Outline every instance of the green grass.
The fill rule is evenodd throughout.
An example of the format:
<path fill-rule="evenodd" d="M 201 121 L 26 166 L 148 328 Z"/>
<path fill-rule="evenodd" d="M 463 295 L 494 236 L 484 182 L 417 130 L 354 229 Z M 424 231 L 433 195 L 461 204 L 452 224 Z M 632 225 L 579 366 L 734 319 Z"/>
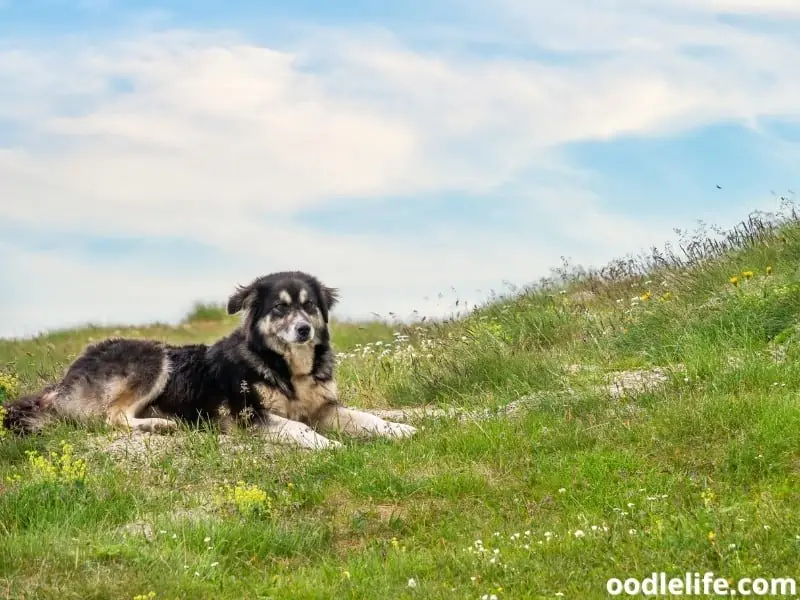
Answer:
<path fill-rule="evenodd" d="M 796 576 L 800 543 L 800 289 L 800 223 L 792 216 L 774 227 L 752 220 L 720 242 L 683 255 L 659 253 L 612 264 L 600 272 L 564 271 L 556 279 L 493 301 L 460 320 L 395 327 L 386 323 L 333 323 L 333 341 L 342 359 L 337 376 L 346 403 L 366 407 L 435 405 L 468 409 L 500 407 L 525 396 L 534 398 L 518 413 L 479 420 L 425 419 L 416 438 L 403 442 L 342 440 L 346 446 L 338 452 L 269 451 L 260 440 L 236 433 L 233 449 L 210 432 L 186 432 L 168 452 L 154 451 L 139 460 L 115 458 L 97 449 L 107 430 L 60 425 L 44 435 L 22 440 L 6 435 L 0 443 L 0 598 L 132 598 L 154 592 L 156 598 L 483 598 L 605 598 L 607 579 L 711 571 L 726 578 Z M 33 340 L 0 341 L 0 393 L 9 398 L 56 377 L 89 340 L 122 334 L 181 342 L 214 340 L 237 323 L 204 308 L 179 327 L 95 328 L 53 333 Z M 668 380 L 660 387 L 615 398 L 603 386 L 610 371 L 663 367 Z M 35 451 L 59 464 L 64 439 L 87 467 L 52 468 L 26 454 Z M 256 486 L 232 499 L 226 485 Z"/>

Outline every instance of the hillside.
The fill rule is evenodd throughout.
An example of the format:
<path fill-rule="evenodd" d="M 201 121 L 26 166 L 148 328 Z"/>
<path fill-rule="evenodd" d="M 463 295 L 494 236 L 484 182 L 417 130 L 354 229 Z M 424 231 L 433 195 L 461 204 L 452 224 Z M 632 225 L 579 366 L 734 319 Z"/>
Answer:
<path fill-rule="evenodd" d="M 622 259 L 597 272 L 566 268 L 532 287 L 493 301 L 461 319 L 395 328 L 388 324 L 334 324 L 333 341 L 341 359 L 338 376 L 346 404 L 373 408 L 426 407 L 408 415 L 423 428 L 415 438 L 401 442 L 341 440 L 344 450 L 317 453 L 275 449 L 249 437 L 188 432 L 139 444 L 135 451 L 102 426 L 84 431 L 66 425 L 25 441 L 6 434 L 0 443 L 0 598 L 115 598 L 499 598 L 605 598 L 607 579 L 710 571 L 733 582 L 745 577 L 796 577 L 800 542 L 800 360 L 800 217 L 793 212 L 774 222 L 756 214 L 732 232 L 711 238 L 701 232 L 678 247 Z M 68 330 L 25 341 L 0 341 L 0 396 L 11 397 L 55 377 L 88 340 L 121 333 L 183 342 L 216 339 L 235 323 L 212 313 L 177 327 Z"/>

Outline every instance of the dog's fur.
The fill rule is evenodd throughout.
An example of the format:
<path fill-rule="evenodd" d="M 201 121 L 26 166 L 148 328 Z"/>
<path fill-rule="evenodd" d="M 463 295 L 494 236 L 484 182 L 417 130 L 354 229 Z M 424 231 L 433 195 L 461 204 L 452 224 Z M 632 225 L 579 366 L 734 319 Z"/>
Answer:
<path fill-rule="evenodd" d="M 112 426 L 147 432 L 173 431 L 181 421 L 192 424 L 217 421 L 224 429 L 236 424 L 252 427 L 281 442 L 314 449 L 341 445 L 315 431 L 337 429 L 346 433 L 399 437 L 414 435 L 415 427 L 385 421 L 374 415 L 344 407 L 339 403 L 334 374 L 334 359 L 328 331 L 329 310 L 338 302 L 338 290 L 328 287 L 309 274 L 295 271 L 272 273 L 241 287 L 228 299 L 228 314 L 243 313 L 242 324 L 230 334 L 209 346 L 202 344 L 176 346 L 154 341 L 113 338 L 91 345 L 70 365 L 61 381 L 34 395 L 21 398 L 6 406 L 6 428 L 21 433 L 40 430 L 50 419 L 58 417 L 82 421 L 99 417 Z"/>

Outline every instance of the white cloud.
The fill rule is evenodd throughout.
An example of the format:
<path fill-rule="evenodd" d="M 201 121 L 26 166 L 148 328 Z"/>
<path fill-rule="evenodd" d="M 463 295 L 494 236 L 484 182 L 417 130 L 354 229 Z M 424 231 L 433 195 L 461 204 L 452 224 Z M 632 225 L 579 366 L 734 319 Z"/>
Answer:
<path fill-rule="evenodd" d="M 341 200 L 465 192 L 493 194 L 513 181 L 522 206 L 543 230 L 576 242 L 576 260 L 608 259 L 617 253 L 664 241 L 675 223 L 649 223 L 603 212 L 585 184 L 569 175 L 570 166 L 558 162 L 557 148 L 568 142 L 675 130 L 722 119 L 755 120 L 764 115 L 798 115 L 800 78 L 790 60 L 800 52 L 798 39 L 723 24 L 712 18 L 713 11 L 795 14 L 794 3 L 722 1 L 619 4 L 586 0 L 562 5 L 505 0 L 485 22 L 482 36 L 506 34 L 510 47 L 580 53 L 578 58 L 550 62 L 517 56 L 496 57 L 412 48 L 388 32 L 319 29 L 280 48 L 260 46 L 231 33 L 167 32 L 96 41 L 61 40 L 48 46 L 21 43 L 0 53 L 0 123 L 11 120 L 22 133 L 12 146 L 0 150 L 0 198 L 0 219 L 22 227 L 86 233 L 173 236 L 210 243 L 228 261 L 226 271 L 195 269 L 178 279 L 157 265 L 134 259 L 114 269 L 66 256 L 25 254 L 17 247 L 6 247 L 11 285 L 37 288 L 24 296 L 42 301 L 8 306 L 0 320 L 0 335 L 88 319 L 134 320 L 181 314 L 195 297 L 224 297 L 232 284 L 276 268 L 305 268 L 347 291 L 342 310 L 352 315 L 417 309 L 421 298 L 453 285 L 465 289 L 486 288 L 506 279 L 521 283 L 536 278 L 570 249 L 556 246 L 553 237 L 506 238 L 503 231 L 467 231 L 420 240 L 320 234 L 292 224 L 291 217 L 298 209 L 331 205 Z M 546 185 L 528 173 L 536 166 L 549 177 Z M 52 303 L 53 276 L 65 295 Z"/>

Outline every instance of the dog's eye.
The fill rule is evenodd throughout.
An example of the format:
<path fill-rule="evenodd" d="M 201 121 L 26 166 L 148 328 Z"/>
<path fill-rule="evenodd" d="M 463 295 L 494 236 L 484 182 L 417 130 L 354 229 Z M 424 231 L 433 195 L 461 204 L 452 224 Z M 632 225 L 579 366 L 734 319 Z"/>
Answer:
<path fill-rule="evenodd" d="M 313 302 L 309 300 L 303 304 L 303 309 L 308 312 L 310 312 L 314 310 L 315 306 Z"/>
<path fill-rule="evenodd" d="M 280 303 L 276 305 L 275 305 L 273 309 L 273 311 L 277 314 L 284 314 L 286 313 L 288 309 L 288 305 L 284 303 Z"/>

